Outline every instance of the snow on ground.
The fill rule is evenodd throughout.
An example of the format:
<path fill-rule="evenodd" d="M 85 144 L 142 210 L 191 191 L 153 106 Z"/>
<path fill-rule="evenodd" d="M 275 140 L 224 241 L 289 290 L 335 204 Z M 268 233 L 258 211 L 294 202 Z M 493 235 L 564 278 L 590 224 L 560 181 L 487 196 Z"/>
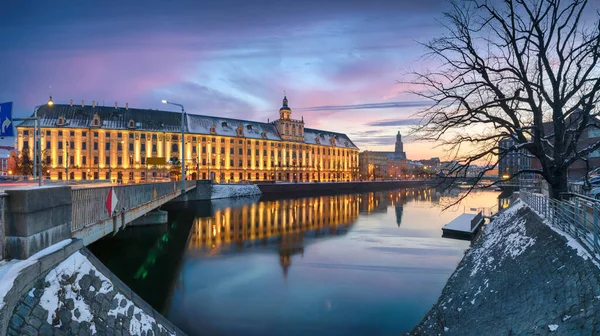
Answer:
<path fill-rule="evenodd" d="M 40 305 L 49 312 L 47 321 L 50 325 L 56 317 L 56 313 L 64 306 L 65 302 L 59 300 L 59 291 L 64 291 L 65 301 L 71 298 L 74 302 L 74 308 L 70 311 L 72 320 L 80 323 L 85 321 L 91 323 L 91 331 L 94 335 L 96 328 L 93 317 L 96 312 L 92 312 L 89 305 L 85 302 L 79 292 L 80 291 L 79 282 L 84 276 L 94 271 L 96 277 L 101 280 L 101 287 L 97 290 L 96 295 L 99 293 L 106 294 L 112 291 L 114 287 L 111 281 L 99 271 L 96 268 L 82 253 L 76 252 L 62 262 L 49 272 L 45 279 L 46 282 L 51 283 L 49 287 L 45 288 L 40 301 Z M 106 313 L 110 316 L 115 316 L 119 313 L 126 315 L 129 307 L 133 305 L 134 309 L 134 316 L 139 313 L 140 320 L 132 316 L 129 331 L 131 335 L 139 335 L 152 329 L 153 323 L 156 323 L 160 329 L 166 331 L 164 327 L 157 323 L 155 319 L 136 306 L 121 293 L 116 293 L 115 298 L 120 302 L 125 299 L 127 303 L 123 308 L 120 303 L 116 308 Z M 68 285 L 61 285 L 61 280 L 67 279 L 75 277 L 74 282 Z M 77 310 L 78 314 L 74 314 Z"/>
<path fill-rule="evenodd" d="M 129 333 L 132 335 L 140 335 L 147 332 L 152 329 L 153 324 L 156 323 L 161 331 L 167 331 L 162 325 L 158 324 L 154 318 L 147 314 L 142 310 L 135 306 L 132 301 L 129 300 L 123 295 L 119 293 L 114 296 L 118 300 L 119 304 L 116 308 L 108 312 L 108 316 L 113 316 L 117 317 L 119 313 L 127 316 L 127 312 L 132 305 L 133 307 L 133 315 L 141 314 L 139 320 L 132 318 L 129 328 Z M 125 300 L 126 304 L 122 306 L 120 303 Z"/>
<path fill-rule="evenodd" d="M 554 324 L 550 324 L 552 325 L 548 325 L 549 330 L 552 332 L 557 330 L 558 329 L 558 325 Z"/>
<path fill-rule="evenodd" d="M 42 257 L 57 251 L 70 243 L 72 239 L 67 239 L 38 252 L 27 259 L 23 260 L 13 260 L 0 264 L 0 309 L 4 308 L 4 299 L 6 295 L 12 288 L 15 280 L 22 270 L 31 265 L 35 264 Z"/>
<path fill-rule="evenodd" d="M 47 321 L 50 325 L 56 317 L 57 312 L 66 303 L 59 300 L 59 291 L 62 289 L 65 293 L 65 300 L 73 299 L 74 303 L 74 307 L 71 311 L 71 319 L 80 323 L 85 321 L 90 323 L 92 330 L 95 330 L 95 325 L 93 321 L 93 315 L 88 305 L 84 302 L 83 298 L 79 293 L 80 289 L 79 282 L 84 275 L 88 274 L 93 270 L 102 282 L 99 292 L 105 294 L 109 292 L 113 289 L 112 283 L 89 262 L 80 252 L 76 252 L 58 265 L 47 274 L 45 281 L 51 284 L 45 289 L 40 299 L 40 304 L 48 313 Z M 70 285 L 65 286 L 61 285 L 61 280 L 72 277 L 75 276 L 75 281 Z M 79 311 L 79 317 L 76 317 L 75 310 Z"/>
<path fill-rule="evenodd" d="M 473 249 L 469 252 L 473 257 L 474 265 L 470 276 L 476 275 L 479 270 L 483 268 L 488 268 L 494 265 L 494 268 L 501 264 L 506 257 L 515 258 L 523 253 L 527 248 L 535 243 L 535 239 L 526 235 L 525 220 L 521 219 L 515 220 L 514 215 L 525 205 L 521 202 L 517 202 L 512 206 L 502 212 L 496 219 L 486 226 L 483 242 L 479 247 Z M 492 250 L 501 250 L 500 260 L 496 262 L 493 257 L 487 254 Z"/>
<path fill-rule="evenodd" d="M 236 197 L 240 197 L 254 195 L 258 195 L 262 193 L 257 185 L 250 185 L 252 184 L 244 185 L 236 185 L 220 184 L 216 184 L 212 186 L 211 199 L 215 199 Z"/>

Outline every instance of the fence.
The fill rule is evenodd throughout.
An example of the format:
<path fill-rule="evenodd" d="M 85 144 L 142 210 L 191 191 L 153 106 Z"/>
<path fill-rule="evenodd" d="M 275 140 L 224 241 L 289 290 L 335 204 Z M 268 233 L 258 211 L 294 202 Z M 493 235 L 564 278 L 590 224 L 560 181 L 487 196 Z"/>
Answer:
<path fill-rule="evenodd" d="M 5 245 L 5 205 L 7 194 L 3 193 L 0 193 L 0 260 L 3 260 Z"/>
<path fill-rule="evenodd" d="M 106 205 L 106 201 L 111 187 L 76 189 L 72 190 L 72 226 L 71 231 L 75 232 L 95 223 L 112 217 L 108 212 Z M 180 191 L 178 182 L 166 182 L 162 183 L 144 184 L 112 186 L 118 201 L 116 210 L 118 211 L 131 209 L 164 197 L 177 195 Z"/>
<path fill-rule="evenodd" d="M 554 226 L 567 233 L 592 250 L 597 254 L 600 254 L 599 235 L 600 207 L 600 203 L 593 199 L 572 194 L 570 200 L 560 200 L 550 199 L 542 195 L 523 191 L 520 194 L 520 198 L 528 205 Z"/>

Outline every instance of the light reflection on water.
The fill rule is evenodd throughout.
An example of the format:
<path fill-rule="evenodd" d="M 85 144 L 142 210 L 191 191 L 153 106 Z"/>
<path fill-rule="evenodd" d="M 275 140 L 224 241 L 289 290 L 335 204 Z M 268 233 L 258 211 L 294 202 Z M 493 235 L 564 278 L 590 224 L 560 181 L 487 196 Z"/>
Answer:
<path fill-rule="evenodd" d="M 345 195 L 321 196 L 279 200 L 236 200 L 236 205 L 214 204 L 212 216 L 195 218 L 166 312 L 169 319 L 191 335 L 397 335 L 413 327 L 437 299 L 447 279 L 458 263 L 469 243 L 464 241 L 441 238 L 441 227 L 466 209 L 494 206 L 498 192 L 480 192 L 472 194 L 458 207 L 442 212 L 440 205 L 456 196 L 442 196 L 434 189 L 410 189 Z"/>

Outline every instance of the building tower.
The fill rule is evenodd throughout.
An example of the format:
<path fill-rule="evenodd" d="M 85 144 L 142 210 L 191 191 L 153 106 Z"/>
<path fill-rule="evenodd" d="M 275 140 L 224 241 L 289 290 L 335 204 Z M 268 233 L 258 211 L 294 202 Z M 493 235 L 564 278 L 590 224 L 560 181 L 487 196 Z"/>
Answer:
<path fill-rule="evenodd" d="M 403 151 L 403 145 L 400 132 L 399 130 L 396 136 L 395 149 L 395 153 L 402 153 Z"/>
<path fill-rule="evenodd" d="M 403 149 L 403 145 L 401 135 L 399 130 L 396 136 L 395 149 L 394 156 L 396 161 L 397 160 L 404 160 L 406 159 L 406 155 Z"/>
<path fill-rule="evenodd" d="M 288 105 L 288 101 L 287 96 L 284 95 L 283 102 L 283 106 L 279 109 L 280 118 L 274 122 L 280 135 L 283 140 L 302 142 L 304 141 L 304 121 L 291 119 L 292 111 Z"/>

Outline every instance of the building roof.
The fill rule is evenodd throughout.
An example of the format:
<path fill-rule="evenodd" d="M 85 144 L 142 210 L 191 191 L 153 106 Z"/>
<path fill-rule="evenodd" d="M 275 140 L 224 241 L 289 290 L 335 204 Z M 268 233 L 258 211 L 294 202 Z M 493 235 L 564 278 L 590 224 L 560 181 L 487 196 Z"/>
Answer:
<path fill-rule="evenodd" d="M 64 117 L 64 128 L 77 128 L 149 131 L 172 132 L 181 132 L 181 113 L 160 110 L 127 108 L 121 107 L 117 108 L 102 106 L 88 106 L 56 104 L 52 106 L 45 105 L 37 109 L 41 127 L 57 127 L 59 117 Z M 215 126 L 215 135 L 236 136 L 238 127 L 243 128 L 243 138 L 272 140 L 281 141 L 281 137 L 274 123 L 267 123 L 203 115 L 187 114 L 186 133 L 206 135 L 211 135 L 211 127 Z M 358 149 L 346 134 L 314 129 L 304 128 L 304 144 L 319 144 L 325 146 Z M 101 127 L 92 127 L 93 117 L 97 113 L 100 119 Z M 16 127 L 33 127 L 33 121 L 29 120 L 22 123 Z M 135 128 L 129 128 L 129 120 L 133 120 Z"/>

